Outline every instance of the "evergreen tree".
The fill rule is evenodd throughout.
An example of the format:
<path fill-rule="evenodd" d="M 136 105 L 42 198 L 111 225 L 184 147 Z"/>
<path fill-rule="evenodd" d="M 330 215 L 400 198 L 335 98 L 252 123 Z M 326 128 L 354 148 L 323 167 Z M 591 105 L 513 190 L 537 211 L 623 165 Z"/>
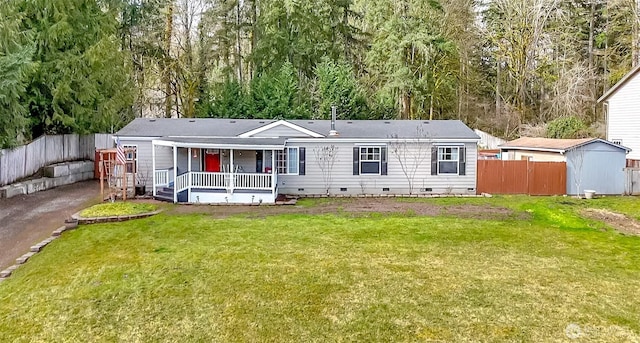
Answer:
<path fill-rule="evenodd" d="M 21 29 L 32 33 L 36 49 L 32 59 L 39 65 L 27 87 L 25 103 L 29 106 L 34 135 L 45 133 L 64 133 L 113 132 L 126 123 L 131 115 L 132 94 L 129 76 L 131 72 L 131 65 L 126 63 L 126 54 L 118 48 L 116 12 L 92 0 L 42 0 L 19 0 L 17 4 L 18 11 L 24 15 L 21 22 Z"/>
<path fill-rule="evenodd" d="M 0 148 L 12 147 L 30 137 L 28 130 L 28 112 L 23 100 L 26 93 L 26 85 L 28 84 L 30 75 L 33 71 L 35 66 L 32 60 L 34 49 L 29 33 L 20 28 L 21 14 L 15 11 L 16 7 L 14 1 L 10 0 L 0 4 L 0 15 L 3 19 L 3 23 L 0 27 L 0 108 L 2 108 L 2 115 L 0 115 Z"/>

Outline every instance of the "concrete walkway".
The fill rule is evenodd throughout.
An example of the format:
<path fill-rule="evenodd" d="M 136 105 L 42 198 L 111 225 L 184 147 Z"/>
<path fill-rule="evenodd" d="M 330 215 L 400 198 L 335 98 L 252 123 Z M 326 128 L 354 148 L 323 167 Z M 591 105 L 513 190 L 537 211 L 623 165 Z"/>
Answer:
<path fill-rule="evenodd" d="M 68 218 L 74 213 L 93 204 L 98 203 L 100 199 L 99 183 L 95 181 L 85 181 L 77 183 L 27 195 L 21 195 L 8 199 L 0 199 L 0 270 L 14 264 L 16 258 L 29 251 L 30 247 L 48 237 L 56 229 L 64 224 L 64 220 Z"/>

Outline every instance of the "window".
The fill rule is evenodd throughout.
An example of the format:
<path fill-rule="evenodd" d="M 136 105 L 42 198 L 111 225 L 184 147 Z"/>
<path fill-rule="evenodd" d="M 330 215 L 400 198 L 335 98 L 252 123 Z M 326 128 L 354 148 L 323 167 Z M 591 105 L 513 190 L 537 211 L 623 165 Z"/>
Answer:
<path fill-rule="evenodd" d="M 360 147 L 360 174 L 373 174 L 378 175 L 380 174 L 381 158 L 381 147 Z"/>
<path fill-rule="evenodd" d="M 459 158 L 459 147 L 438 147 L 438 162 L 437 166 L 438 170 L 438 174 L 458 174 Z"/>
<path fill-rule="evenodd" d="M 277 169 L 278 174 L 286 174 L 297 175 L 299 172 L 298 168 L 299 166 L 299 151 L 297 147 L 288 147 L 281 151 L 277 151 L 276 161 Z"/>
<path fill-rule="evenodd" d="M 136 173 L 137 171 L 137 146 L 129 145 L 123 145 L 124 150 L 125 152 L 126 168 L 126 172 L 129 173 Z"/>
<path fill-rule="evenodd" d="M 353 149 L 353 175 L 387 175 L 387 169 L 388 165 L 387 160 L 387 148 L 384 146 L 355 146 Z"/>

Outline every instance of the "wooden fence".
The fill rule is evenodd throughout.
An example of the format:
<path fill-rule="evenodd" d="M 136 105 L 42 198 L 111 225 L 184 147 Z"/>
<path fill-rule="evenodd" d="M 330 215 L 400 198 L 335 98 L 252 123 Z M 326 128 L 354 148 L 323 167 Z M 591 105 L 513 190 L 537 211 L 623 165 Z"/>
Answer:
<path fill-rule="evenodd" d="M 35 174 L 40 168 L 54 163 L 77 160 L 93 160 L 95 155 L 95 149 L 99 149 L 113 147 L 113 141 L 110 134 L 96 134 L 86 135 L 69 134 L 65 135 L 48 135 L 42 136 L 26 145 L 17 147 L 13 149 L 6 149 L 0 150 L 0 186 L 6 185 L 23 178 Z"/>
<path fill-rule="evenodd" d="M 625 176 L 625 194 L 630 195 L 640 195 L 640 168 L 624 168 Z"/>
<path fill-rule="evenodd" d="M 511 160 L 507 161 L 497 160 L 477 160 L 477 190 L 478 194 L 484 193 L 497 194 L 518 194 L 541 195 L 561 195 L 566 194 L 566 185 L 567 179 L 565 162 L 532 162 L 525 160 Z"/>

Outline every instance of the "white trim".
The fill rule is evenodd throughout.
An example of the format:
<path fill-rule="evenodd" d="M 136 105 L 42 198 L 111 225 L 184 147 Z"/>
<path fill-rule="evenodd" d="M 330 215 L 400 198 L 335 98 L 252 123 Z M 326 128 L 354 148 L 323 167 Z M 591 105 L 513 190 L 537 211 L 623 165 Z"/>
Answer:
<path fill-rule="evenodd" d="M 383 174 L 381 174 L 382 168 L 382 149 L 386 146 L 374 145 L 357 145 L 359 154 L 358 159 L 359 175 L 366 176 L 379 176 Z M 362 148 L 366 149 L 371 148 L 377 148 L 378 150 L 379 160 L 362 160 Z M 378 173 L 362 173 L 362 165 L 363 161 L 368 162 L 378 162 Z M 369 154 L 366 151 L 365 154 Z"/>
<path fill-rule="evenodd" d="M 282 150 L 286 147 L 284 145 L 254 145 L 232 144 L 199 143 L 190 143 L 176 142 L 168 140 L 160 139 L 154 139 L 152 143 L 159 146 L 177 147 L 188 148 L 215 149 L 230 150 L 230 149 L 245 150 Z"/>
<path fill-rule="evenodd" d="M 436 174 L 440 176 L 441 175 L 445 176 L 448 175 L 460 175 L 460 150 L 461 146 L 450 145 L 448 146 L 437 146 L 437 153 L 436 151 L 437 156 L 436 160 L 437 164 L 437 172 Z M 456 153 L 457 159 L 455 160 L 440 160 L 440 149 L 443 148 L 453 148 L 457 149 L 457 155 Z M 441 173 L 440 170 L 440 162 L 444 162 L 449 163 L 455 162 L 456 166 L 456 172 L 454 173 Z M 466 154 L 465 156 L 465 164 L 466 162 Z"/>
<path fill-rule="evenodd" d="M 391 142 L 404 142 L 404 141 L 436 144 L 439 143 L 461 143 L 459 144 L 468 143 L 477 143 L 481 139 L 470 139 L 472 138 L 464 139 L 417 139 L 408 137 L 406 138 L 400 138 L 396 139 L 386 138 L 324 138 L 320 139 L 314 138 L 287 138 L 286 143 L 316 143 L 320 142 L 327 143 L 331 142 L 333 143 L 337 142 L 348 143 L 356 143 L 353 145 L 362 145 L 383 144 Z"/>
<path fill-rule="evenodd" d="M 177 204 L 177 175 L 177 148 L 175 145 L 173 148 L 173 178 L 174 182 L 173 187 L 173 202 Z"/>
<path fill-rule="evenodd" d="M 153 192 L 152 193 L 154 197 L 157 195 L 156 184 L 156 177 L 155 173 L 156 169 L 156 154 L 155 149 L 156 145 L 152 143 L 152 180 L 153 184 L 152 189 Z"/>
<path fill-rule="evenodd" d="M 299 175 L 299 171 L 300 155 L 299 147 L 287 147 L 283 150 L 282 154 L 283 153 L 286 159 L 286 172 L 282 173 L 280 172 L 278 164 L 278 160 L 279 160 L 276 155 L 275 162 L 276 166 L 272 166 L 272 170 L 276 170 L 280 175 Z M 295 173 L 291 173 L 289 172 L 291 164 L 290 161 L 291 163 L 289 156 L 289 151 L 293 149 L 297 150 L 297 159 L 296 164 L 295 162 L 297 172 Z M 274 152 L 271 154 L 277 155 L 278 153 L 279 152 Z"/>
<path fill-rule="evenodd" d="M 568 151 L 576 149 L 596 142 L 600 142 L 626 151 L 627 153 L 631 151 L 631 149 L 627 147 L 605 140 L 598 138 L 596 138 L 591 140 L 569 147 L 565 149 L 553 148 L 530 147 L 522 146 L 512 146 L 500 147 L 500 151 L 515 150 L 526 150 L 533 151 L 552 152 L 556 152 L 562 154 L 566 153 Z"/>
<path fill-rule="evenodd" d="M 152 141 L 150 140 L 161 138 L 161 136 L 143 137 L 145 136 L 115 136 L 114 134 L 113 138 L 115 142 L 116 137 L 119 138 L 122 142 L 122 140 L 129 141 Z"/>
<path fill-rule="evenodd" d="M 640 70 L 640 65 L 638 65 L 630 70 L 627 74 L 625 74 L 621 80 L 620 80 L 612 87 L 599 98 L 596 103 L 601 103 L 599 102 L 605 101 L 614 94 L 625 84 L 630 80 L 631 80 L 636 73 Z"/>
<path fill-rule="evenodd" d="M 313 131 L 304 128 L 284 120 L 279 120 L 279 121 L 271 123 L 239 135 L 237 137 L 246 138 L 251 137 L 256 134 L 260 133 L 278 126 L 283 125 L 287 127 L 305 134 L 312 137 L 318 138 L 325 137 L 325 136 Z"/>

